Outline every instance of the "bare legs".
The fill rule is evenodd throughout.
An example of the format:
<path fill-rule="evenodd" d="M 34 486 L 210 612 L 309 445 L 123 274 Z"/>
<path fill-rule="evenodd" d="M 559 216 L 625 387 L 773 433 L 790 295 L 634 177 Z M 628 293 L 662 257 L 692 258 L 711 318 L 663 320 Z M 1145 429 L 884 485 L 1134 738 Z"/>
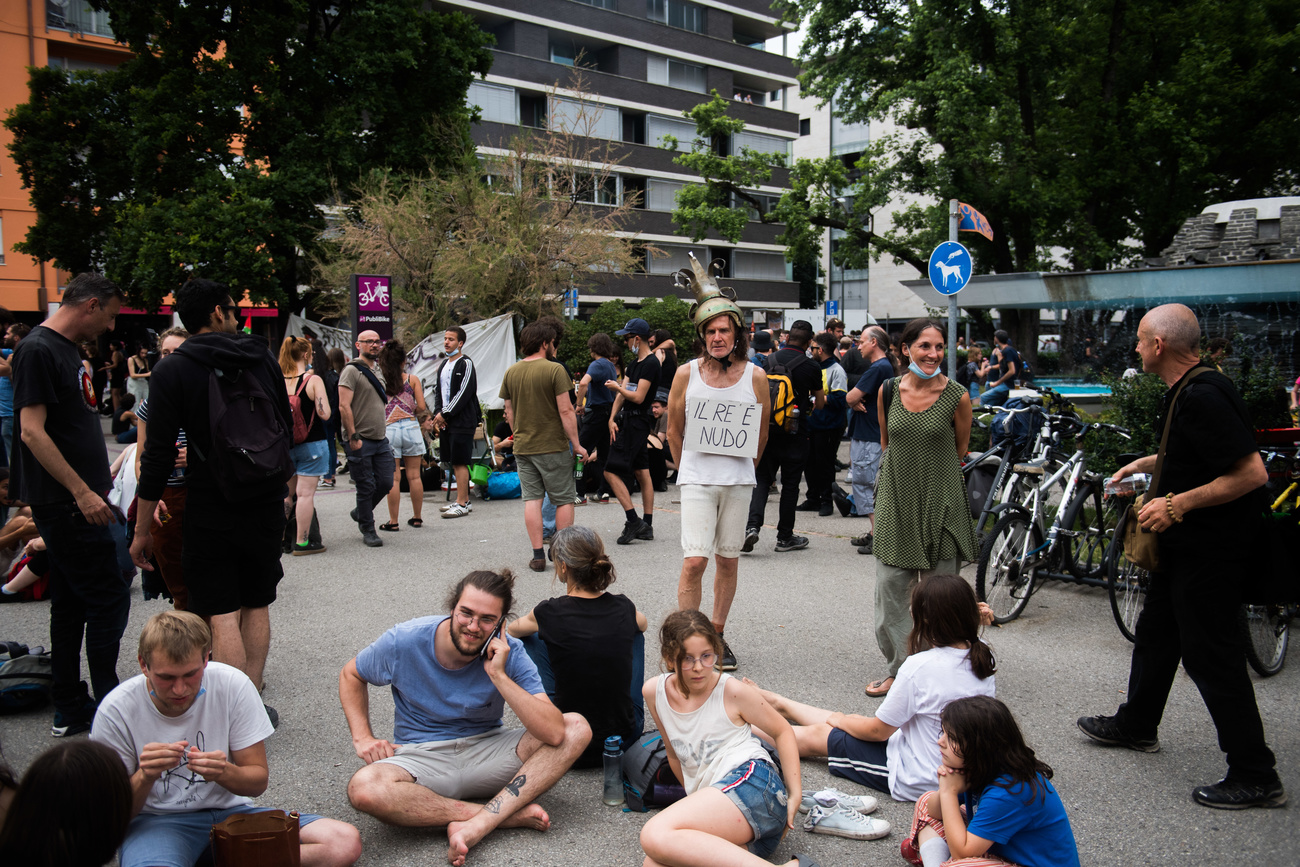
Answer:
<path fill-rule="evenodd" d="M 368 765 L 357 772 L 349 783 L 348 794 L 354 807 L 390 824 L 415 827 L 446 826 L 449 844 L 447 856 L 453 867 L 463 866 L 470 849 L 497 827 L 526 827 L 545 832 L 550 826 L 549 816 L 533 800 L 551 787 L 569 768 L 590 741 L 590 728 L 579 714 L 564 714 L 565 734 L 560 746 L 548 746 L 525 733 L 516 751 L 523 763 L 511 782 L 484 805 L 443 797 L 416 783 L 408 773 L 393 765 L 382 763 Z"/>
<path fill-rule="evenodd" d="M 457 502 L 462 505 L 467 505 L 469 501 L 469 492 L 470 482 L 468 465 L 455 465 L 453 469 L 457 487 Z"/>
<path fill-rule="evenodd" d="M 708 786 L 654 815 L 644 826 L 640 836 L 640 842 L 646 854 L 643 867 L 703 867 L 769 867 L 772 863 L 751 853 L 744 847 L 753 839 L 753 831 L 735 804 L 719 790 Z"/>
<path fill-rule="evenodd" d="M 296 542 L 300 545 L 307 542 L 314 511 L 314 498 L 320 477 L 297 475 L 294 481 L 297 497 L 295 516 L 296 520 Z"/>
<path fill-rule="evenodd" d="M 606 469 L 604 477 L 610 490 L 614 494 L 622 508 L 626 511 L 632 508 L 632 502 L 631 495 L 621 476 Z M 640 487 L 643 507 L 643 514 L 652 514 L 654 507 L 654 490 L 649 469 L 634 471 Z"/>
<path fill-rule="evenodd" d="M 716 555 L 712 622 L 719 631 L 723 630 L 737 588 L 738 558 L 727 558 Z M 686 557 L 683 562 L 678 591 L 678 605 L 681 610 L 698 610 L 702 600 L 702 579 L 709 560 L 703 557 Z"/>
<path fill-rule="evenodd" d="M 360 856 L 362 848 L 359 832 L 353 825 L 335 820 L 322 818 L 302 827 L 300 834 L 300 855 L 302 867 L 350 867 Z"/>
<path fill-rule="evenodd" d="M 828 720 L 832 711 L 794 701 L 769 690 L 763 689 L 747 677 L 741 679 L 756 687 L 765 700 L 783 717 L 792 722 L 801 758 L 828 756 L 828 740 L 831 729 Z M 755 732 L 767 742 L 772 743 L 771 738 L 755 728 Z"/>
<path fill-rule="evenodd" d="M 392 486 L 387 495 L 387 504 L 391 524 L 398 524 L 401 494 L 400 487 L 400 474 L 405 471 L 411 498 L 414 519 L 422 519 L 422 509 L 424 493 L 422 478 L 420 472 L 421 456 L 403 456 L 395 466 Z M 458 486 L 458 500 L 462 489 L 467 492 L 467 483 Z"/>
<path fill-rule="evenodd" d="M 258 689 L 262 688 L 265 663 L 269 649 L 270 634 L 269 607 L 245 608 L 235 612 L 211 616 L 210 621 L 213 637 L 213 659 L 238 668 L 246 674 Z"/>
<path fill-rule="evenodd" d="M 543 537 L 542 499 L 524 501 L 524 508 L 525 525 L 531 548 L 538 549 L 543 548 L 542 535 Z M 561 526 L 560 522 L 564 507 L 557 507 L 557 529 Z M 562 526 L 568 526 L 572 521 L 572 507 L 568 508 L 569 521 Z"/>

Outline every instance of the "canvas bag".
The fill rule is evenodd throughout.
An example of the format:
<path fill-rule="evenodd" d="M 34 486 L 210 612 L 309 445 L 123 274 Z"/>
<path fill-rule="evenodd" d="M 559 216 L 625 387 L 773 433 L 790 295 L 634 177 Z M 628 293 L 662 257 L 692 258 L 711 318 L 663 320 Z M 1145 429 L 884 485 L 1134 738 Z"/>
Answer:
<path fill-rule="evenodd" d="M 214 864 L 218 867 L 300 867 L 300 831 L 299 814 L 295 812 L 286 813 L 281 810 L 268 810 L 260 812 L 235 814 L 212 826 L 210 835 Z"/>
<path fill-rule="evenodd" d="M 26 711 L 42 707 L 50 701 L 53 678 L 50 654 L 41 647 L 28 648 L 27 645 L 16 642 L 0 641 L 0 713 Z"/>
<path fill-rule="evenodd" d="M 1145 502 L 1145 495 L 1138 495 L 1129 509 L 1124 526 L 1123 549 L 1126 559 L 1135 566 L 1151 572 L 1159 571 L 1160 564 L 1159 557 L 1158 534 L 1147 530 L 1141 526 L 1138 516 Z M 1155 491 L 1162 470 L 1169 434 L 1178 399 L 1183 389 L 1199 375 L 1211 369 L 1202 367 L 1185 377 L 1170 402 L 1158 451 L 1156 463 L 1148 490 Z"/>

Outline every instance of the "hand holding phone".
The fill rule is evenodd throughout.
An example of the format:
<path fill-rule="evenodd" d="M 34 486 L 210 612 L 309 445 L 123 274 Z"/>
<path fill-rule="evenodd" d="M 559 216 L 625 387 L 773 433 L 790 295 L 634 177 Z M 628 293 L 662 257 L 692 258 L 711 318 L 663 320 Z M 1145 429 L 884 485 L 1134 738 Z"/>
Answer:
<path fill-rule="evenodd" d="M 486 659 L 489 648 L 493 640 L 501 635 L 504 625 L 504 619 L 503 617 L 490 634 L 480 650 L 480 657 Z"/>

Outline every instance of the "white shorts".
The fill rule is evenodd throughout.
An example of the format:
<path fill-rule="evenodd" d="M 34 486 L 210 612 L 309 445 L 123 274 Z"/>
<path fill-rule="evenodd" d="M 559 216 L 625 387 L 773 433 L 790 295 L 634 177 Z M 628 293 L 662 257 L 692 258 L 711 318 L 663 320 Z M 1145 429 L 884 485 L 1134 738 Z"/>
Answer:
<path fill-rule="evenodd" d="M 681 502 L 681 541 L 684 557 L 709 557 L 715 555 L 726 558 L 738 558 L 743 544 L 753 487 L 741 485 L 687 485 L 680 486 Z"/>

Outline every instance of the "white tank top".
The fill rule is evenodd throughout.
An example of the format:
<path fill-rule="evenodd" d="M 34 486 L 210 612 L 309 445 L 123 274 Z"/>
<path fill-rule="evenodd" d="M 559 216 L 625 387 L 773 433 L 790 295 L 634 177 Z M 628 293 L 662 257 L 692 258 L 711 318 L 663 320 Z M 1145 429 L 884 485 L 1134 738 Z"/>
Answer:
<path fill-rule="evenodd" d="M 681 764 L 687 795 L 712 785 L 740 765 L 754 759 L 770 761 L 769 755 L 751 731 L 749 724 L 735 725 L 727 714 L 724 703 L 724 685 L 731 675 L 723 673 L 706 701 L 694 711 L 680 714 L 671 707 L 666 692 L 667 674 L 660 675 L 656 687 L 656 709 L 668 739 Z"/>
<path fill-rule="evenodd" d="M 751 487 L 757 484 L 753 460 L 749 458 L 715 454 L 683 449 L 678 474 L 678 485 L 738 485 Z M 752 385 L 752 364 L 745 362 L 747 369 L 736 384 L 723 388 L 715 388 L 705 383 L 699 371 L 699 358 L 689 363 L 690 376 L 685 397 L 720 399 L 748 403 L 758 402 Z"/>

